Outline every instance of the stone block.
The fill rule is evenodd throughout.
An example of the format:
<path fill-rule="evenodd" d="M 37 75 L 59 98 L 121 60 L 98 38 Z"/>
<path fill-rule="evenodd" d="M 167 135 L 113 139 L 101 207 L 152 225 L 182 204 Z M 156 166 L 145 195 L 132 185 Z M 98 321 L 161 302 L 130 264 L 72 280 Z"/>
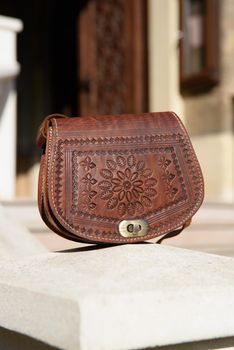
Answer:
<path fill-rule="evenodd" d="M 4 209 L 0 203 L 0 260 L 7 256 L 19 256 L 32 255 L 39 254 L 47 252 L 47 249 L 34 237 L 32 235 L 24 226 L 14 219 L 14 217 L 7 215 Z"/>
<path fill-rule="evenodd" d="M 82 246 L 66 252 L 44 254 L 18 259 L 5 259 L 0 268 L 0 326 L 57 348 L 71 350 L 101 350 L 142 349 L 167 346 L 182 346 L 176 344 L 192 344 L 220 338 L 220 348 L 229 341 L 229 347 L 234 345 L 234 262 L 233 258 L 225 257 L 160 245 L 147 243 L 142 244 L 115 246 Z"/>

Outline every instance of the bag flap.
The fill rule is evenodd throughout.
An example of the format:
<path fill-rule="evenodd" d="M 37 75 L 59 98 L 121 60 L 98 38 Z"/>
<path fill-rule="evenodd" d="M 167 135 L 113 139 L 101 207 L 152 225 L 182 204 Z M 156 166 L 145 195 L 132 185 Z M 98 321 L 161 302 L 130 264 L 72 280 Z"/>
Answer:
<path fill-rule="evenodd" d="M 54 215 L 64 229 L 77 236 L 94 242 L 119 243 L 138 241 L 142 241 L 142 236 L 138 231 L 145 227 L 144 240 L 148 240 L 171 231 L 181 226 L 192 217 L 202 203 L 203 197 L 203 182 L 202 173 L 187 133 L 179 118 L 172 112 L 133 115 L 86 117 L 63 119 L 51 118 L 47 138 L 47 157 L 48 161 L 47 180 L 49 202 Z M 121 232 L 121 225 L 125 227 Z"/>

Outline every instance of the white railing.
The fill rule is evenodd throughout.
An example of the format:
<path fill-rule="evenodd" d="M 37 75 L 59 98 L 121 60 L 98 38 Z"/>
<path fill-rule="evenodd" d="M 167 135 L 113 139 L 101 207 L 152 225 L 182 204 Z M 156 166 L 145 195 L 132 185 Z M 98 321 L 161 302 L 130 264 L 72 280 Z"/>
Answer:
<path fill-rule="evenodd" d="M 0 16 L 0 199 L 13 199 L 15 196 L 16 161 L 16 97 L 15 80 L 20 71 L 20 67 L 16 60 L 16 34 L 21 31 L 23 27 L 22 20 L 2 16 Z"/>

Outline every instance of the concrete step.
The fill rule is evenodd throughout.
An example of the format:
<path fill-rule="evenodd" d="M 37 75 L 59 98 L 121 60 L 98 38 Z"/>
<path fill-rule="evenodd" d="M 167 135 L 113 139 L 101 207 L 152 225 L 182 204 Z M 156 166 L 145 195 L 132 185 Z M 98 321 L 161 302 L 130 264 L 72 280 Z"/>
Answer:
<path fill-rule="evenodd" d="M 188 228 L 181 234 L 173 239 L 165 240 L 162 244 L 176 246 L 223 255 L 234 256 L 234 204 L 212 204 L 204 203 L 194 217 L 191 226 Z M 50 231 L 42 220 L 39 214 L 36 201 L 18 200 L 19 201 L 3 202 L 4 207 L 6 212 L 24 225 L 48 248 L 53 251 L 58 250 L 75 248 L 77 243 L 64 239 Z"/>
<path fill-rule="evenodd" d="M 4 258 L 9 256 L 14 257 L 20 257 L 30 255 L 42 254 L 48 251 L 45 246 L 38 241 L 35 237 L 35 235 L 32 235 L 26 227 L 18 221 L 13 216 L 6 212 L 4 207 L 0 204 L 0 260 L 3 260 Z"/>
<path fill-rule="evenodd" d="M 50 231 L 44 223 L 41 218 L 38 210 L 37 203 L 36 201 L 32 200 L 15 200 L 13 201 L 3 201 L 2 204 L 4 208 L 6 213 L 13 217 L 22 224 L 26 226 L 30 231 L 32 233 L 39 233 L 50 232 Z"/>
<path fill-rule="evenodd" d="M 128 350 L 132 349 L 183 350 L 202 350 L 228 348 L 233 349 L 234 343 L 234 259 L 171 247 L 149 244 L 137 244 L 107 247 L 80 245 L 74 251 L 55 253 L 46 253 L 39 256 L 27 257 L 20 260 L 5 260 L 0 269 L 0 327 L 14 332 L 15 336 L 0 334 L 1 349 L 24 350 L 38 349 L 91 350 Z M 23 335 L 25 342 L 18 338 Z"/>
<path fill-rule="evenodd" d="M 201 251 L 222 255 L 230 256 L 234 256 L 234 205 L 230 204 L 209 204 L 205 203 L 195 215 L 190 226 L 178 236 L 169 240 L 164 241 L 164 245 L 170 245 Z"/>

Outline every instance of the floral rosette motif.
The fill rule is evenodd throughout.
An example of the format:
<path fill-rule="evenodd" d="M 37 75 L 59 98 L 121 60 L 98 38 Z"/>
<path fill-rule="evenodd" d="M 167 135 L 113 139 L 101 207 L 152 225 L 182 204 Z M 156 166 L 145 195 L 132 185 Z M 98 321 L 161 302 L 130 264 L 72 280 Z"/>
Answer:
<path fill-rule="evenodd" d="M 101 170 L 100 174 L 103 179 L 98 183 L 98 187 L 101 189 L 100 197 L 107 201 L 107 208 L 111 210 L 117 207 L 119 214 L 123 215 L 127 214 L 132 216 L 138 213 L 144 212 L 145 208 L 150 208 L 153 204 L 152 200 L 157 196 L 157 192 L 156 188 L 157 184 L 157 179 L 154 179 L 152 171 L 148 168 L 146 168 L 145 162 L 142 160 L 137 161 L 133 155 L 131 155 L 126 158 L 119 156 L 114 160 L 106 160 L 106 168 Z"/>

